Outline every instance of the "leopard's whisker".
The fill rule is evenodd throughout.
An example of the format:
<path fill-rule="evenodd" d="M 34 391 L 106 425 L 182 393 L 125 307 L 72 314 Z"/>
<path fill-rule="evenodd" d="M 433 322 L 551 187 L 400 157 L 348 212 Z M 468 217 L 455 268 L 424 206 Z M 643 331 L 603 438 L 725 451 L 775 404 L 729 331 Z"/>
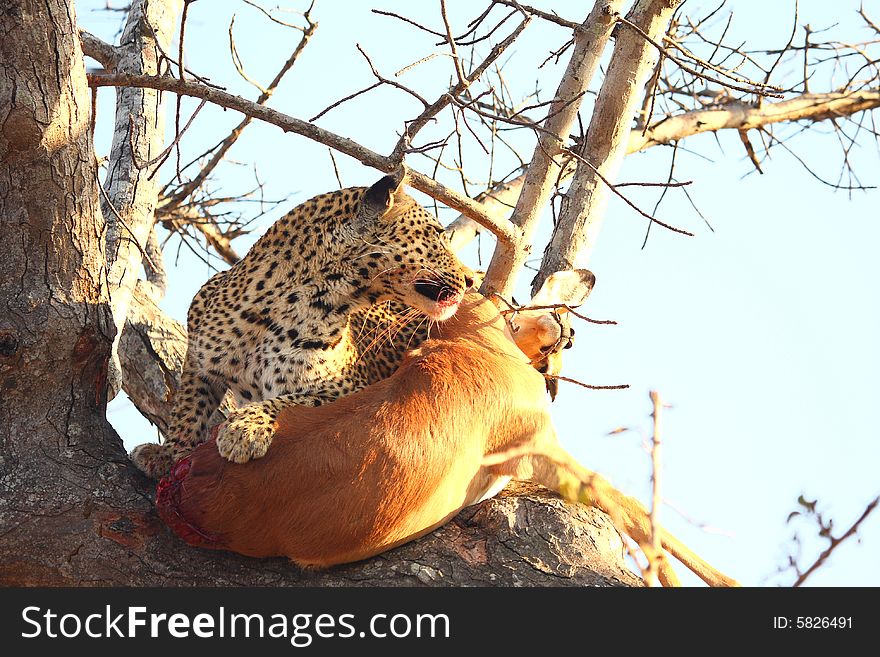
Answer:
<path fill-rule="evenodd" d="M 405 267 L 405 265 L 395 265 L 397 266 L 390 267 L 377 273 L 374 277 L 370 279 L 370 285 L 380 276 L 395 270 L 401 269 Z"/>
<path fill-rule="evenodd" d="M 396 326 L 400 325 L 404 326 L 422 312 L 412 309 L 408 309 L 403 315 L 395 315 L 393 320 L 385 327 L 377 332 L 373 339 L 365 349 L 361 353 L 358 358 L 359 360 L 375 346 L 381 342 L 384 338 L 389 336 Z M 392 342 L 397 333 L 396 332 L 389 342 Z"/>

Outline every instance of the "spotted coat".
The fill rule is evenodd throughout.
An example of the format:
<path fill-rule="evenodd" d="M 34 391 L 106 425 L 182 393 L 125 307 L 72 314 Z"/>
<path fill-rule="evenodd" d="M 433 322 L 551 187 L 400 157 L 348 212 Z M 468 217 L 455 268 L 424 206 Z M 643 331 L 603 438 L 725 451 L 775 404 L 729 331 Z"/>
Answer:
<path fill-rule="evenodd" d="M 131 459 L 147 474 L 157 478 L 166 475 L 174 461 L 208 438 L 208 421 L 229 389 L 241 408 L 233 413 L 218 446 L 226 458 L 245 461 L 266 451 L 245 432 L 235 432 L 235 426 L 271 424 L 279 409 L 288 404 L 321 404 L 355 391 L 391 374 L 401 359 L 407 343 L 420 340 L 427 320 L 442 321 L 451 316 L 471 282 L 471 272 L 454 257 L 438 220 L 402 191 L 403 172 L 397 172 L 368 187 L 350 188 L 320 195 L 300 205 L 274 224 L 236 265 L 210 278 L 193 299 L 188 314 L 188 346 L 180 387 L 176 395 L 170 431 L 164 443 L 136 446 Z M 403 318 L 421 319 L 401 328 Z M 249 403 L 272 399 L 271 404 Z"/>

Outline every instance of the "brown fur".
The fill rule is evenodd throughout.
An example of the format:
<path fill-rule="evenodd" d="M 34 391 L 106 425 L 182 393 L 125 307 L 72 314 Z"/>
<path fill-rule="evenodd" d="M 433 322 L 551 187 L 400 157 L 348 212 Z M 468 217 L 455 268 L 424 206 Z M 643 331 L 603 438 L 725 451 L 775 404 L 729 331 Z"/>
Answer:
<path fill-rule="evenodd" d="M 561 491 L 568 481 L 560 475 L 559 461 L 580 468 L 558 445 L 549 415 L 543 376 L 528 365 L 533 354 L 524 355 L 512 341 L 506 325 L 493 304 L 479 295 L 467 295 L 456 316 L 442 325 L 435 336 L 407 356 L 399 369 L 389 378 L 323 407 L 285 408 L 278 417 L 273 445 L 261 460 L 240 465 L 225 461 L 210 443 L 199 447 L 160 484 L 158 505 L 164 519 L 191 544 L 234 551 L 257 557 L 285 555 L 304 566 L 326 566 L 364 559 L 425 534 L 514 477 L 533 480 Z M 648 518 L 640 504 L 614 491 L 627 526 L 637 532 L 644 530 Z M 502 454 L 498 463 L 487 465 L 486 455 Z M 607 493 L 590 500 L 601 507 L 609 497 Z M 505 457 L 513 449 L 520 453 Z"/>

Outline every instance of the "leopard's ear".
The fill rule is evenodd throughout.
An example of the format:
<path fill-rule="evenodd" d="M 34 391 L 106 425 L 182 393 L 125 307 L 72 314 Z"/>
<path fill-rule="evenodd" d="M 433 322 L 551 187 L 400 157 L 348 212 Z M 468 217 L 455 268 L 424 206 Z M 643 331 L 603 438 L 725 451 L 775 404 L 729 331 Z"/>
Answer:
<path fill-rule="evenodd" d="M 394 172 L 385 176 L 368 188 L 362 200 L 358 213 L 358 222 L 364 224 L 374 221 L 389 211 L 394 203 L 394 196 L 403 186 L 408 173 L 406 168 L 402 163 Z"/>

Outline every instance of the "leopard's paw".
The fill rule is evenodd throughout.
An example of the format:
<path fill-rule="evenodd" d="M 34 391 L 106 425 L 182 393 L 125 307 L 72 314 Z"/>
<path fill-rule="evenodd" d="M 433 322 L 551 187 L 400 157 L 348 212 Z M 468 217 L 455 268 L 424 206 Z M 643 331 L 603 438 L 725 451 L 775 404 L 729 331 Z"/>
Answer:
<path fill-rule="evenodd" d="M 172 452 L 165 444 L 151 443 L 147 443 L 138 446 L 133 449 L 130 455 L 132 461 L 138 469 L 148 476 L 157 480 L 162 478 L 169 474 L 175 461 L 175 457 Z"/>
<path fill-rule="evenodd" d="M 237 463 L 244 463 L 254 459 L 262 458 L 266 453 L 274 437 L 277 426 L 275 416 L 267 411 L 262 404 L 253 404 L 232 412 L 225 425 L 221 427 L 218 433 L 216 442 L 220 454 L 228 460 Z"/>

